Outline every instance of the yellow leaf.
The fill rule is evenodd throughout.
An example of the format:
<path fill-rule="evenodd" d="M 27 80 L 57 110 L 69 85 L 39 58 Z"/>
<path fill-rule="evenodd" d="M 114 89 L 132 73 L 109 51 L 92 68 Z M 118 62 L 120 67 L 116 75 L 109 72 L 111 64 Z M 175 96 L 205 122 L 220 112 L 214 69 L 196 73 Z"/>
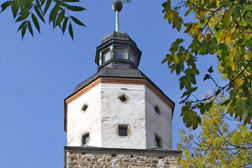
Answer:
<path fill-rule="evenodd" d="M 236 90 L 242 85 L 244 81 L 240 78 L 236 78 L 238 79 L 235 79 L 234 83 L 234 87 Z"/>
<path fill-rule="evenodd" d="M 233 63 L 232 65 L 232 69 L 234 72 L 235 68 L 235 65 Z"/>
<path fill-rule="evenodd" d="M 232 43 L 231 42 L 231 36 L 226 36 L 225 39 L 228 44 Z"/>
<path fill-rule="evenodd" d="M 247 54 L 244 55 L 245 60 L 250 60 L 250 56 Z"/>
<path fill-rule="evenodd" d="M 223 33 L 221 33 L 217 38 L 217 39 L 220 44 L 223 40 Z"/>
<path fill-rule="evenodd" d="M 174 64 L 178 64 L 179 60 L 178 56 L 176 55 L 175 54 L 173 58 L 174 60 Z"/>

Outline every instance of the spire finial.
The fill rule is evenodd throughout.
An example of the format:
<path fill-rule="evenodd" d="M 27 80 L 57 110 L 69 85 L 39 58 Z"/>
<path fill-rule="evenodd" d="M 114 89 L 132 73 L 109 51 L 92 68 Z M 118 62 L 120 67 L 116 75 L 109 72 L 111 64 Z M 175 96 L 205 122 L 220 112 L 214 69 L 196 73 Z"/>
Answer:
<path fill-rule="evenodd" d="M 113 2 L 112 7 L 113 11 L 116 12 L 116 27 L 115 31 L 118 32 L 119 32 L 119 12 L 122 10 L 123 6 L 121 1 L 119 0 L 115 0 L 115 2 Z"/>

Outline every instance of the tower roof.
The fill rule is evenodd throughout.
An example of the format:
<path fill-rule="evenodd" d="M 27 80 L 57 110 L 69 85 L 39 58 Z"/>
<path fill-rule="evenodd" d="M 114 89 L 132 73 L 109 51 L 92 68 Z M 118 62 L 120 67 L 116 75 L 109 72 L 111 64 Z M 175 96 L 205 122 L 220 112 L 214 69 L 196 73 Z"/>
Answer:
<path fill-rule="evenodd" d="M 123 78 L 127 78 L 144 79 L 148 79 L 147 76 L 138 69 L 124 69 L 117 67 L 110 68 L 106 67 L 105 67 L 101 69 L 96 73 L 92 76 L 86 80 L 77 85 L 77 86 L 74 91 L 74 92 L 78 92 L 81 89 L 85 87 L 91 83 L 95 80 L 101 77 L 110 77 Z"/>

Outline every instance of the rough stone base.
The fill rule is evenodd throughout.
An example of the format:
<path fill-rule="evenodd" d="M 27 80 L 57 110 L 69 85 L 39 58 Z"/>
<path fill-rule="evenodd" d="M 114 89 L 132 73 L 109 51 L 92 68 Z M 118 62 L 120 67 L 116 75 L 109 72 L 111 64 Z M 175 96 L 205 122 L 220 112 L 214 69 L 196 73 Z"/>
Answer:
<path fill-rule="evenodd" d="M 103 148 L 85 147 L 70 147 L 66 146 L 65 149 L 65 168 L 178 168 L 178 163 L 177 158 L 180 151 L 168 150 L 162 150 L 156 149 L 158 150 L 126 149 Z"/>

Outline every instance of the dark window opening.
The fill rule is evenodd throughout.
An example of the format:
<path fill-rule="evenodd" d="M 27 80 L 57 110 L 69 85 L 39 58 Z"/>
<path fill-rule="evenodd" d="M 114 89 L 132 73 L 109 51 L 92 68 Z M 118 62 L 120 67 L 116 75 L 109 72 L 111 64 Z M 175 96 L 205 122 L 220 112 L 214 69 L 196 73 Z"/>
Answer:
<path fill-rule="evenodd" d="M 157 105 L 155 106 L 154 107 L 155 111 L 157 114 L 161 114 L 160 109 Z"/>
<path fill-rule="evenodd" d="M 102 63 L 104 63 L 111 59 L 111 53 L 109 49 L 107 50 L 104 52 L 103 51 L 102 58 Z"/>
<path fill-rule="evenodd" d="M 120 96 L 119 95 L 119 99 L 122 101 L 120 102 L 126 102 L 128 99 L 124 94 Z"/>
<path fill-rule="evenodd" d="M 156 145 L 158 148 L 162 148 L 162 146 L 161 137 L 160 137 L 157 135 L 155 135 L 155 141 Z"/>
<path fill-rule="evenodd" d="M 88 107 L 87 103 L 86 105 L 85 103 L 82 108 L 83 111 L 86 111 Z"/>
<path fill-rule="evenodd" d="M 85 145 L 89 143 L 90 139 L 89 133 L 88 133 L 82 136 L 82 145 Z"/>
<path fill-rule="evenodd" d="M 115 58 L 118 59 L 127 59 L 127 55 L 126 48 L 120 47 L 116 47 L 114 50 Z"/>
<path fill-rule="evenodd" d="M 118 128 L 118 135 L 121 136 L 128 136 L 128 126 L 126 125 L 119 125 Z"/>
<path fill-rule="evenodd" d="M 129 58 L 131 61 L 132 62 L 135 64 L 136 62 L 136 55 L 134 53 L 130 52 Z"/>

